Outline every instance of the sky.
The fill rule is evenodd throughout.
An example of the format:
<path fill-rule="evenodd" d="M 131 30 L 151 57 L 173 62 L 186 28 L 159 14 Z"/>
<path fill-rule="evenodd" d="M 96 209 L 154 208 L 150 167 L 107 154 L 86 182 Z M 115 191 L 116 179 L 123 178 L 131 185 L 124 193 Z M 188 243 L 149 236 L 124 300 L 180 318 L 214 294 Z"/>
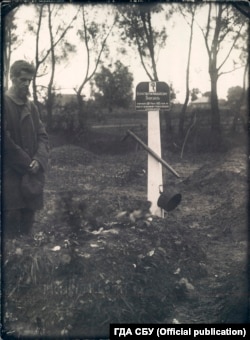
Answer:
<path fill-rule="evenodd" d="M 172 18 L 167 22 L 167 32 L 168 36 L 165 48 L 161 50 L 157 64 L 159 80 L 172 85 L 177 95 L 177 101 L 183 102 L 185 97 L 185 83 L 189 36 L 189 27 L 180 15 Z M 203 38 L 200 31 L 196 25 L 194 33 L 193 46 L 191 58 L 190 83 L 190 88 L 199 88 L 203 93 L 210 90 L 210 81 L 208 71 L 208 59 Z M 79 48 L 78 53 L 74 56 L 64 65 L 57 65 L 56 72 L 56 86 L 61 88 L 63 93 L 74 93 L 73 88 L 78 86 L 82 82 L 83 76 L 79 67 L 84 61 L 83 49 Z M 126 57 L 117 54 L 116 49 L 116 43 L 113 39 L 111 47 L 110 59 L 106 60 L 107 63 L 118 58 L 125 64 L 129 66 L 130 71 L 133 75 L 134 79 L 134 89 L 139 82 L 149 81 L 149 80 L 140 62 L 139 55 L 137 55 L 136 50 L 131 50 Z M 239 85 L 243 86 L 243 68 L 222 76 L 218 81 L 218 97 L 226 99 L 228 88 Z M 34 47 L 35 42 L 34 37 L 30 36 L 29 38 L 25 38 L 19 48 L 13 52 L 12 61 L 19 59 L 34 60 Z M 24 23 L 26 19 L 34 17 L 34 8 L 32 4 L 20 6 L 18 16 L 18 30 L 20 37 L 24 36 L 25 27 Z M 74 5 L 69 4 L 65 16 L 65 21 L 74 16 L 76 9 Z M 159 14 L 157 18 L 158 24 L 165 24 L 165 17 Z M 41 44 L 47 45 L 46 31 L 45 29 L 43 39 L 41 39 Z M 70 39 L 72 42 L 76 41 L 77 37 L 71 33 Z M 89 90 L 87 88 L 84 94 L 88 95 Z M 224 65 L 229 70 L 231 65 Z M 203 20 L 206 18 L 203 13 Z M 202 21 L 202 13 L 200 19 Z"/>

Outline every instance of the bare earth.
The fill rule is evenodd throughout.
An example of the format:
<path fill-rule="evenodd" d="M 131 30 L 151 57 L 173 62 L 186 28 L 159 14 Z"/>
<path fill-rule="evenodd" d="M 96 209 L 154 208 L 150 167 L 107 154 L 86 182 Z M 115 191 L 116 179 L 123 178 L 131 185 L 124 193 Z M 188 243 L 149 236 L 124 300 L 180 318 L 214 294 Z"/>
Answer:
<path fill-rule="evenodd" d="M 32 237 L 9 241 L 4 259 L 4 309 L 4 332 L 16 336 L 50 336 L 54 339 L 62 335 L 82 339 L 93 337 L 109 337 L 109 323 L 207 323 L 247 323 L 248 292 L 247 261 L 248 252 L 247 209 L 247 152 L 239 147 L 226 153 L 189 155 L 185 153 L 182 159 L 176 154 L 167 151 L 162 157 L 182 176 L 178 180 L 164 168 L 165 191 L 172 189 L 182 194 L 182 200 L 179 206 L 163 218 L 149 216 L 147 200 L 147 154 L 142 148 L 137 148 L 123 154 L 95 154 L 79 146 L 66 145 L 52 148 L 51 165 L 46 184 L 44 209 L 38 213 Z"/>

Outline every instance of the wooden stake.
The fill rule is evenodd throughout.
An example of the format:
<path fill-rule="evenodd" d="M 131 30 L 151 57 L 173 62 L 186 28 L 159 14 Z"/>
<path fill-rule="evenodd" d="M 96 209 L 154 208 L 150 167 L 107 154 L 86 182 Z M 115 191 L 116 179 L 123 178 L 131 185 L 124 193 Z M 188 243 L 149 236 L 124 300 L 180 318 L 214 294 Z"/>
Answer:
<path fill-rule="evenodd" d="M 159 191 L 160 185 L 161 187 L 163 183 L 162 170 L 162 164 L 157 160 L 148 152 L 148 191 L 147 193 L 148 197 L 148 201 L 152 202 L 151 209 L 151 213 L 156 216 L 163 217 L 163 213 L 162 209 L 157 206 L 157 202 L 159 197 Z M 148 147 L 151 149 L 161 158 L 161 149 L 160 128 L 160 122 L 159 111 L 148 111 Z"/>

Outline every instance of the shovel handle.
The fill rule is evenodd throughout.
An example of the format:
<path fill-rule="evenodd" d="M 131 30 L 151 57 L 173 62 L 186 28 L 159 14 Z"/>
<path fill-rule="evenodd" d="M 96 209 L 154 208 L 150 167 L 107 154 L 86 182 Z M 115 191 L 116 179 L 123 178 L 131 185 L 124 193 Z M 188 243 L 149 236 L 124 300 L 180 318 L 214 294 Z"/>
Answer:
<path fill-rule="evenodd" d="M 133 137 L 147 152 L 163 165 L 178 178 L 180 178 L 180 175 L 164 160 L 160 157 L 150 148 L 137 136 L 130 130 L 127 130 L 127 133 Z"/>

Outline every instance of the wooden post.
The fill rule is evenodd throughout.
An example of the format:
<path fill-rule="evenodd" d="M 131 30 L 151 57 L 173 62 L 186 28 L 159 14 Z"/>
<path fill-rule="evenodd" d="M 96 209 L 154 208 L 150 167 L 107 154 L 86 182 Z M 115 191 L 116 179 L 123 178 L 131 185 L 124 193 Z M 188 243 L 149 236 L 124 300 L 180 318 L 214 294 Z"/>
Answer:
<path fill-rule="evenodd" d="M 161 208 L 157 207 L 157 202 L 160 194 L 159 191 L 160 187 L 163 183 L 162 168 L 162 164 L 158 161 L 149 153 L 148 154 L 148 201 L 152 202 L 151 209 L 151 213 L 156 216 L 163 217 L 164 213 Z M 160 120 L 159 111 L 148 111 L 148 147 L 152 149 L 160 158 L 161 156 L 161 148 L 160 125 Z"/>
<path fill-rule="evenodd" d="M 169 109 L 170 105 L 170 94 L 169 87 L 165 82 L 153 81 L 148 82 L 141 82 L 136 87 L 136 110 L 148 111 L 148 187 L 148 201 L 152 202 L 151 209 L 151 213 L 160 217 L 164 217 L 164 211 L 158 207 L 157 203 L 160 193 L 160 188 L 163 184 L 162 169 L 161 148 L 160 125 L 160 118 L 159 109 Z M 168 169 L 173 172 L 173 169 L 167 165 Z M 178 175 L 174 170 L 175 175 Z"/>

